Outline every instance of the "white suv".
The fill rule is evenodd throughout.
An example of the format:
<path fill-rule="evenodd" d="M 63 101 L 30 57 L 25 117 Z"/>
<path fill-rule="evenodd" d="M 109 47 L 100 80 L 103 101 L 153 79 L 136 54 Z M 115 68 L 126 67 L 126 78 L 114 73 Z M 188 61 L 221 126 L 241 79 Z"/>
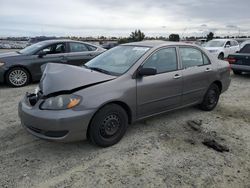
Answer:
<path fill-rule="evenodd" d="M 204 48 L 208 50 L 211 53 L 215 55 L 219 59 L 223 59 L 227 57 L 228 57 L 229 54 L 232 54 L 238 52 L 240 49 L 240 47 L 237 41 L 232 39 L 215 39 L 208 42 L 204 45 Z"/>

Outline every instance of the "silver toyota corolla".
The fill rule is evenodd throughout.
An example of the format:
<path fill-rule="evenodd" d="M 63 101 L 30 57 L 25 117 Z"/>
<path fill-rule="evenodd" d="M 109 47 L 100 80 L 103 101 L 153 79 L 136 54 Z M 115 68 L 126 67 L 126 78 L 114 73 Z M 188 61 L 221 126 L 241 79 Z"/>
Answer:
<path fill-rule="evenodd" d="M 73 141 L 85 139 L 87 138 L 97 145 L 104 147 L 110 146 L 117 143 L 124 135 L 128 125 L 138 120 L 169 111 L 193 105 L 197 105 L 203 110 L 209 111 L 215 108 L 219 99 L 220 94 L 228 89 L 230 82 L 230 68 L 227 62 L 219 60 L 212 56 L 205 50 L 195 45 L 180 43 L 173 43 L 161 41 L 144 41 L 142 42 L 132 43 L 121 45 L 110 50 L 93 59 L 82 67 L 49 63 L 46 67 L 42 67 L 43 71 L 43 75 L 38 89 L 33 93 L 27 94 L 19 104 L 19 114 L 22 124 L 31 134 L 44 139 L 59 141 Z"/>

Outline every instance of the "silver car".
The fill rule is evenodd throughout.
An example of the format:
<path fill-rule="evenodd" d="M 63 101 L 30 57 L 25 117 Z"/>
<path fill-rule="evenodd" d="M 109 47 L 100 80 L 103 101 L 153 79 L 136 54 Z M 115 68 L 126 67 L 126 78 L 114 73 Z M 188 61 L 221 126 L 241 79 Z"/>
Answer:
<path fill-rule="evenodd" d="M 84 67 L 56 64 L 48 64 L 43 68 L 43 75 L 39 86 L 34 93 L 27 94 L 19 104 L 19 115 L 23 126 L 32 134 L 40 138 L 57 141 L 74 141 L 88 138 L 92 142 L 100 146 L 105 147 L 115 144 L 123 137 L 129 124 L 142 119 L 169 111 L 189 106 L 198 105 L 202 110 L 209 111 L 215 109 L 221 93 L 228 89 L 230 82 L 230 68 L 228 63 L 217 59 L 201 48 L 195 45 L 180 43 L 173 43 L 161 41 L 144 41 L 142 42 L 124 44 L 114 48 L 100 55 L 87 63 Z"/>

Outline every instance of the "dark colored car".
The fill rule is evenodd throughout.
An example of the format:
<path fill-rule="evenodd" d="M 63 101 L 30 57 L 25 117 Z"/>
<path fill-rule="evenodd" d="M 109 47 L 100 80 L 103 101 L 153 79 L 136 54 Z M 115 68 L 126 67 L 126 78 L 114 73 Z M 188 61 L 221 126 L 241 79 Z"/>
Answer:
<path fill-rule="evenodd" d="M 231 64 L 231 68 L 236 75 L 242 74 L 242 72 L 250 72 L 250 41 L 248 44 L 248 42 L 243 46 L 242 46 L 241 50 L 237 53 L 229 55 L 227 59 L 230 64 Z"/>
<path fill-rule="evenodd" d="M 107 43 L 102 45 L 103 48 L 108 50 L 115 47 L 119 45 L 118 43 Z"/>
<path fill-rule="evenodd" d="M 41 69 L 40 67 L 47 62 L 67 64 L 79 66 L 84 64 L 106 50 L 102 48 L 88 43 L 70 40 L 47 40 L 34 44 L 19 51 L 0 54 L 0 82 L 5 82 L 11 86 L 16 87 L 20 87 L 26 85 L 32 81 L 39 81 L 42 75 Z"/>
<path fill-rule="evenodd" d="M 19 104 L 19 115 L 23 126 L 32 134 L 40 138 L 57 141 L 74 141 L 88 138 L 97 145 L 106 147 L 117 143 L 125 133 L 128 125 L 136 121 L 165 112 L 193 105 L 199 105 L 202 110 L 210 111 L 215 108 L 219 100 L 220 94 L 224 92 L 228 89 L 230 82 L 230 68 L 228 62 L 219 60 L 215 57 L 201 48 L 195 45 L 180 43 L 173 43 L 161 41 L 145 41 L 141 42 L 124 44 L 109 50 L 88 62 L 84 67 L 66 66 L 51 63 L 47 64 L 38 88 L 34 94 L 27 94 Z"/>

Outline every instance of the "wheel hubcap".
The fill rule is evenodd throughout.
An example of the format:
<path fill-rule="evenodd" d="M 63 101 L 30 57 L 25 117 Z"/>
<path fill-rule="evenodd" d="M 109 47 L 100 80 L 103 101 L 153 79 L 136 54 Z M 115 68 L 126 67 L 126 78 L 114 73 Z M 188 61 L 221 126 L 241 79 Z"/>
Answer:
<path fill-rule="evenodd" d="M 103 136 L 104 138 L 108 138 L 114 136 L 118 131 L 120 127 L 120 120 L 118 116 L 114 114 L 113 114 L 106 116 L 106 117 L 102 123 L 100 131 L 102 137 Z"/>
<path fill-rule="evenodd" d="M 208 103 L 211 105 L 216 103 L 217 101 L 217 95 L 215 91 L 213 90 L 211 90 L 209 95 L 208 98 Z"/>
<path fill-rule="evenodd" d="M 20 86 L 24 85 L 27 81 L 27 74 L 22 70 L 16 70 L 12 71 L 9 75 L 9 79 L 10 83 L 16 86 Z"/>

